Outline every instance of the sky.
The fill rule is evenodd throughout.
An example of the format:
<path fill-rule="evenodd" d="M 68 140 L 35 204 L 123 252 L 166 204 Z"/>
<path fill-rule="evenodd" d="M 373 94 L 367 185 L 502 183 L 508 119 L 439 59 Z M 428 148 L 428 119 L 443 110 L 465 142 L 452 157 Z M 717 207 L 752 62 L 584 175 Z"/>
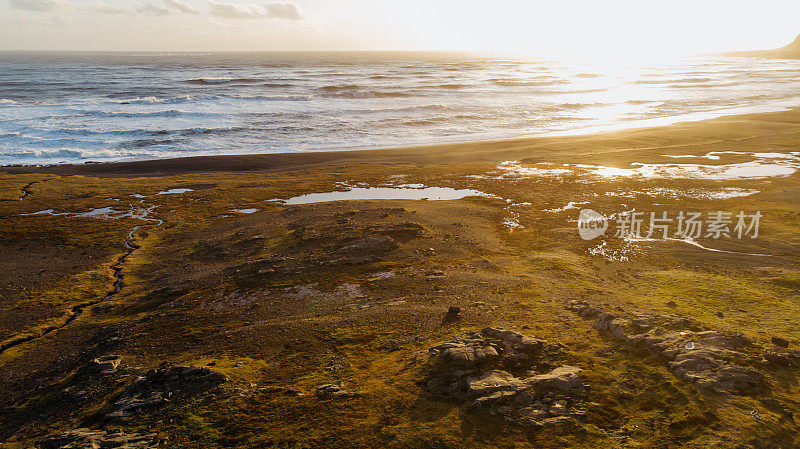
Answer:
<path fill-rule="evenodd" d="M 792 41 L 800 31 L 800 2 L 793 0 L 490 0 L 295 0 L 285 1 L 231 0 L 0 0 L 0 50 L 162 50 L 166 51 L 259 50 L 454 50 L 481 51 L 549 58 L 656 58 L 725 51 L 776 48 Z"/>

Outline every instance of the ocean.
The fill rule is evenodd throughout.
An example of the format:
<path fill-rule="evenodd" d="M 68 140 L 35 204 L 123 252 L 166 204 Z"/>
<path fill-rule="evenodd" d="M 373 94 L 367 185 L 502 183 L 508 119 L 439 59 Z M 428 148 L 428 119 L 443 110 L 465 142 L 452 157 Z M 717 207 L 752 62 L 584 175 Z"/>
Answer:
<path fill-rule="evenodd" d="M 661 124 L 730 114 L 776 110 L 800 104 L 800 60 L 771 60 L 713 57 L 698 57 L 661 64 L 637 65 L 604 65 L 447 53 L 36 53 L 0 52 L 0 165 L 77 163 L 206 155 L 293 152 L 333 149 L 368 148 L 570 133 Z"/>

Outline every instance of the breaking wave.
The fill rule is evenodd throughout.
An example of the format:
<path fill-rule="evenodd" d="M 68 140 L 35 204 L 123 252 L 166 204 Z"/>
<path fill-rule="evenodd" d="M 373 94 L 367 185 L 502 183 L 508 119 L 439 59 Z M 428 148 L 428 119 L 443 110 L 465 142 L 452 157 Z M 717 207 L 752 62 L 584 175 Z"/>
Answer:
<path fill-rule="evenodd" d="M 700 58 L 672 64 L 626 68 L 609 73 L 593 65 L 453 55 L 396 55 L 372 57 L 361 55 L 208 54 L 199 59 L 195 53 L 153 54 L 151 59 L 145 54 L 117 55 L 105 61 L 101 56 L 62 56 L 75 64 L 47 66 L 47 62 L 5 55 L 0 70 L 0 164 L 79 162 L 91 160 L 118 160 L 130 157 L 171 157 L 209 154 L 282 152 L 324 149 L 397 146 L 571 132 L 607 127 L 640 126 L 645 120 L 669 120 L 689 114 L 692 118 L 779 109 L 800 101 L 800 61 Z"/>

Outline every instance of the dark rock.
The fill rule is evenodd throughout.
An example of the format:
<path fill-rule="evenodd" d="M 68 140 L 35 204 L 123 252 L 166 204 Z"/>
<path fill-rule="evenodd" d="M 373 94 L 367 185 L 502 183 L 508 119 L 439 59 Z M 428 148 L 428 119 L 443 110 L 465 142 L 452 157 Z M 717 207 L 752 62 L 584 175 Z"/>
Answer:
<path fill-rule="evenodd" d="M 761 401 L 764 406 L 772 410 L 787 416 L 788 417 L 793 417 L 793 412 L 779 401 L 771 397 L 766 396 L 761 398 Z"/>
<path fill-rule="evenodd" d="M 340 239 L 337 243 L 337 248 L 334 253 L 338 255 L 343 255 L 351 257 L 356 257 L 360 255 L 373 256 L 385 253 L 397 247 L 397 243 L 390 237 L 385 235 L 368 235 L 362 238 L 346 238 Z"/>
<path fill-rule="evenodd" d="M 467 389 L 469 396 L 484 396 L 499 391 L 518 391 L 525 388 L 525 383 L 521 380 L 515 377 L 509 373 L 501 370 L 490 370 L 476 377 L 472 377 L 467 380 Z"/>
<path fill-rule="evenodd" d="M 525 336 L 517 332 L 501 328 L 486 327 L 480 332 L 487 337 L 498 339 L 502 341 L 512 349 L 523 353 L 535 355 L 541 352 L 546 341 L 539 339 Z"/>
<path fill-rule="evenodd" d="M 424 229 L 422 225 L 415 223 L 408 222 L 399 224 L 382 226 L 378 226 L 370 228 L 370 231 L 389 236 L 399 241 L 404 242 L 423 235 Z"/>
<path fill-rule="evenodd" d="M 487 337 L 493 338 L 504 341 L 504 342 L 513 344 L 521 341 L 524 337 L 524 335 L 520 333 L 502 328 L 487 327 L 480 332 Z"/>
<path fill-rule="evenodd" d="M 105 374 L 113 374 L 118 368 L 122 359 L 119 355 L 107 355 L 93 359 L 89 364 L 87 368 L 90 372 Z"/>
<path fill-rule="evenodd" d="M 571 418 L 567 416 L 555 416 L 557 417 L 548 418 L 542 421 L 542 425 L 546 427 L 570 427 L 575 425 L 575 421 Z"/>
<path fill-rule="evenodd" d="M 435 364 L 450 367 L 472 368 L 492 362 L 499 358 L 499 354 L 495 348 L 482 342 L 452 342 L 437 346 L 431 349 L 433 359 Z"/>
<path fill-rule="evenodd" d="M 108 432 L 100 430 L 92 430 L 85 428 L 80 428 L 60 434 L 47 436 L 36 440 L 35 447 L 43 449 L 97 449 L 104 448 L 127 449 L 146 449 L 158 447 L 158 439 L 156 435 L 149 435 L 127 434 L 120 431 L 114 432 Z"/>
<path fill-rule="evenodd" d="M 170 367 L 163 363 L 158 368 L 152 369 L 125 387 L 112 406 L 112 410 L 105 416 L 111 419 L 123 417 L 148 409 L 156 408 L 171 402 L 171 398 L 197 394 L 227 381 L 227 377 L 207 367 L 183 366 L 174 366 Z"/>
<path fill-rule="evenodd" d="M 787 348 L 789 345 L 789 341 L 781 337 L 777 336 L 773 336 L 772 338 L 771 336 L 771 342 L 776 346 L 782 348 Z"/>
<path fill-rule="evenodd" d="M 445 275 L 444 271 L 440 270 L 431 270 L 427 272 L 426 273 L 426 277 L 430 279 L 444 277 Z"/>
<path fill-rule="evenodd" d="M 75 400 L 82 400 L 87 398 L 91 395 L 87 390 L 81 389 L 77 386 L 73 385 L 62 390 L 62 394 L 70 399 Z"/>
<path fill-rule="evenodd" d="M 575 312 L 580 316 L 586 318 L 592 318 L 600 314 L 600 310 L 596 308 L 592 307 L 587 303 L 583 301 L 575 300 L 571 300 L 566 308 Z"/>
<path fill-rule="evenodd" d="M 347 390 L 342 389 L 339 384 L 324 384 L 319 386 L 315 390 L 315 394 L 318 398 L 327 399 L 339 397 L 355 397 L 361 394 L 358 392 Z"/>
<path fill-rule="evenodd" d="M 800 351 L 794 350 L 783 351 L 777 350 L 767 350 L 763 356 L 764 361 L 769 365 L 775 365 L 789 367 L 796 367 L 800 366 Z"/>
<path fill-rule="evenodd" d="M 442 321 L 442 324 L 448 324 L 459 320 L 461 311 L 460 307 L 454 306 L 450 306 Z"/>
<path fill-rule="evenodd" d="M 303 391 L 295 387 L 287 387 L 283 392 L 285 395 L 290 396 L 303 396 Z"/>
<path fill-rule="evenodd" d="M 569 366 L 565 365 L 557 368 L 546 374 L 538 375 L 525 379 L 524 382 L 529 385 L 542 389 L 559 391 L 568 395 L 572 395 L 581 392 L 583 388 L 579 373 L 581 369 L 575 366 Z"/>
<path fill-rule="evenodd" d="M 472 408 L 476 408 L 478 409 L 491 407 L 496 405 L 506 399 L 514 397 L 518 394 L 514 391 L 498 391 L 494 393 L 487 396 L 480 397 L 475 400 L 472 405 Z"/>
<path fill-rule="evenodd" d="M 165 404 L 170 401 L 163 397 L 161 392 L 150 392 L 147 396 L 141 395 L 134 397 L 125 397 L 121 398 L 114 403 L 114 410 L 106 415 L 107 418 L 112 419 L 125 417 L 139 412 L 145 409 L 154 408 Z"/>

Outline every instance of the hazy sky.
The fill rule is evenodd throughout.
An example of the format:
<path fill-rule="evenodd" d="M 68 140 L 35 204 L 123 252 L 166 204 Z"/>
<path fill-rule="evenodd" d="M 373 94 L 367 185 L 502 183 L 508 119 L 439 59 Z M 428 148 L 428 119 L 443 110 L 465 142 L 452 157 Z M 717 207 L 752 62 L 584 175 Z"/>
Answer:
<path fill-rule="evenodd" d="M 784 45 L 800 33 L 800 0 L 491 0 L 301 0 L 260 2 L 256 0 L 0 0 L 0 49 L 137 50 L 461 50 L 497 51 L 547 57 L 595 57 L 647 55 L 669 56 L 694 53 L 767 48 Z"/>

